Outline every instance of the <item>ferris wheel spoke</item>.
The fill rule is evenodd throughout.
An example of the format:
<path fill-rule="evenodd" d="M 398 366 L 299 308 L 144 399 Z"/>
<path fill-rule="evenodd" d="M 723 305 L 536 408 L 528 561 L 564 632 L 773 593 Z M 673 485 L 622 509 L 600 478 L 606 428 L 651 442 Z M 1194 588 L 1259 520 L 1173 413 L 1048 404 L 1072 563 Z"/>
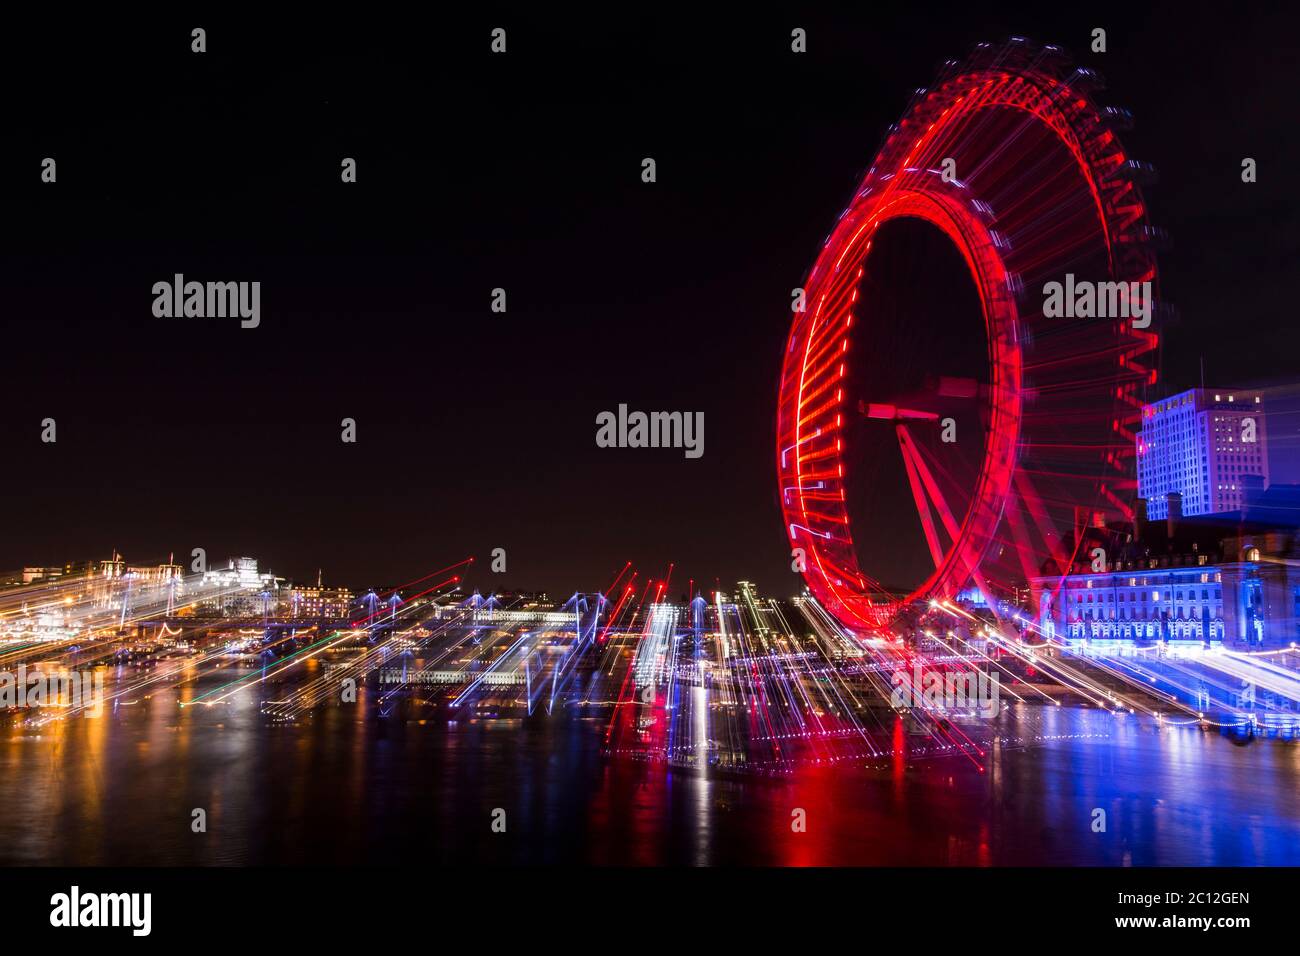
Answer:
<path fill-rule="evenodd" d="M 958 523 L 939 486 L 920 452 L 905 428 L 899 425 L 900 441 L 904 446 L 904 452 L 919 475 L 925 491 L 933 502 L 947 532 L 954 542 L 959 538 L 960 532 Z"/>
<path fill-rule="evenodd" d="M 1044 552 L 1062 568 L 1066 559 L 1063 542 L 1064 536 L 1062 529 L 1058 527 L 1050 512 L 1046 499 L 1038 490 L 1031 475 L 1026 471 L 1021 470 L 1016 473 L 1013 480 L 1015 491 L 1024 511 L 1029 515 L 1038 533 L 1041 544 L 1039 552 Z M 1028 529 L 1026 525 L 1025 530 L 1027 535 Z"/>
<path fill-rule="evenodd" d="M 944 558 L 944 552 L 932 517 L 930 504 L 926 497 L 925 490 L 910 451 L 904 426 L 901 423 L 895 426 L 900 448 L 909 484 L 930 552 L 936 568 L 942 567 Z"/>

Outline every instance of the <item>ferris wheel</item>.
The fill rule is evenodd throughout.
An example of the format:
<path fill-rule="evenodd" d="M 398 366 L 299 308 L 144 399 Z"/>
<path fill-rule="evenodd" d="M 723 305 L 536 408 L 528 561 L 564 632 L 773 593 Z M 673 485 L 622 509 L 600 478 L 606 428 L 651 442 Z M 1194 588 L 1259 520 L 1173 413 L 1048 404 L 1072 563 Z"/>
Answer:
<path fill-rule="evenodd" d="M 1099 107 L 1092 96 L 1100 81 L 1090 70 L 1073 68 L 1062 51 L 1016 39 L 1003 46 L 980 45 L 965 62 L 949 61 L 931 89 L 918 90 L 900 122 L 894 126 L 812 265 L 787 341 L 778 396 L 776 465 L 784 523 L 810 592 L 846 625 L 880 630 L 914 602 L 949 598 L 973 583 L 991 598 L 1034 576 L 1067 573 L 1086 527 L 1133 516 L 1135 439 L 1145 390 L 1155 382 L 1156 249 L 1163 236 L 1150 226 L 1141 188 L 1153 171 L 1128 157 L 1117 134 L 1131 124 L 1126 111 Z M 1065 287 L 1147 295 L 1131 309 L 1045 309 L 1045 289 Z M 937 288 L 970 285 L 968 306 L 935 298 Z M 903 580 L 904 554 L 921 554 Z M 965 308 L 974 316 L 962 326 L 955 316 Z M 905 490 L 892 499 L 881 495 L 892 486 Z"/>

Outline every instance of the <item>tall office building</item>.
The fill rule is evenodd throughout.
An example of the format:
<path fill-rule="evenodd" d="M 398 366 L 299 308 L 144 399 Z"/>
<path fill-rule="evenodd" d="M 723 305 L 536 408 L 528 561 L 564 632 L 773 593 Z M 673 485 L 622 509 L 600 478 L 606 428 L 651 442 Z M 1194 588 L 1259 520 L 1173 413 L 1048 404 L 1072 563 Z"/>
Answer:
<path fill-rule="evenodd" d="M 1262 476 L 1265 488 L 1269 480 L 1265 419 L 1261 392 L 1250 390 L 1192 389 L 1143 407 L 1141 430 L 1137 437 L 1138 467 L 1138 495 L 1146 501 L 1149 519 L 1167 518 L 1167 495 L 1177 491 L 1181 497 L 1183 515 L 1191 516 L 1240 510 L 1245 504 L 1245 476 Z"/>

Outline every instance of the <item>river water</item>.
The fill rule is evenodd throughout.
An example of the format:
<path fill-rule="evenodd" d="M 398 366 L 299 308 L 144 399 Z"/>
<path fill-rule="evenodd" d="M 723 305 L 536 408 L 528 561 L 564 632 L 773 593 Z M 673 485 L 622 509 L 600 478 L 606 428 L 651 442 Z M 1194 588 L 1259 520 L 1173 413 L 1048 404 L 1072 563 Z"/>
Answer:
<path fill-rule="evenodd" d="M 0 728 L 0 863 L 61 865 L 494 863 L 893 865 L 1083 864 L 1088 865 L 1300 864 L 1300 744 L 1263 738 L 1245 745 L 1212 731 L 1158 726 L 1151 721 L 1082 708 L 1023 705 L 1003 714 L 983 771 L 963 756 L 873 765 L 806 766 L 780 778 L 702 773 L 603 754 L 606 717 L 563 713 L 512 719 L 458 721 L 375 716 L 373 708 L 332 706 L 299 723 L 270 723 L 250 694 L 217 706 L 181 708 L 164 692 L 91 718 L 69 718 L 38 728 L 14 720 Z M 205 813 L 206 832 L 194 832 L 195 809 Z"/>

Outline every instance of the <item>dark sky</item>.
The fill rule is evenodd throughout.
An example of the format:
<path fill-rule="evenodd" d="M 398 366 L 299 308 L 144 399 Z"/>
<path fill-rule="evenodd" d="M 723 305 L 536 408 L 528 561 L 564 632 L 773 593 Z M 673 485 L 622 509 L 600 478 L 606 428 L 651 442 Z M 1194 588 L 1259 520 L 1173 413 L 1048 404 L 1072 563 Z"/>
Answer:
<path fill-rule="evenodd" d="M 400 582 L 466 556 L 506 547 L 510 573 L 472 583 L 565 590 L 603 588 L 627 559 L 652 576 L 676 561 L 674 582 L 753 579 L 769 590 L 794 590 L 773 476 L 775 388 L 790 298 L 890 125 L 944 60 L 1016 34 L 1063 45 L 1109 80 L 1101 101 L 1132 108 L 1138 124 L 1124 142 L 1162 174 L 1146 196 L 1175 245 L 1161 260 L 1163 289 L 1183 315 L 1165 337 L 1164 375 L 1172 387 L 1195 384 L 1204 354 L 1211 384 L 1295 378 L 1299 342 L 1293 297 L 1300 237 L 1297 221 L 1297 16 L 1188 4 L 1127 4 L 995 13 L 972 4 L 828 17 L 791 9 L 711 18 L 693 8 L 653 15 L 610 6 L 600 15 L 509 14 L 370 22 L 323 11 L 290 23 L 203 18 L 136 22 L 65 17 L 11 28 L 1 68 L 6 91 L 1 272 L 5 358 L 0 390 L 0 490 L 6 503 L 0 569 L 105 556 L 114 547 L 141 563 L 204 546 L 210 558 L 251 553 L 282 574 L 364 585 Z M 635 409 L 704 411 L 706 454 L 595 448 L 595 414 L 623 402 Z M 196 279 L 261 281 L 262 327 L 245 331 L 232 319 L 155 319 L 150 286 L 179 272 Z M 1087 52 L 1092 27 L 1108 29 L 1109 53 Z M 509 53 L 490 55 L 489 30 L 507 28 Z M 358 159 L 358 184 L 339 183 L 341 157 Z M 792 27 L 808 29 L 809 53 L 788 52 Z M 40 159 L 57 158 L 58 184 L 39 183 Z M 1241 157 L 1258 159 L 1259 183 L 1240 183 Z M 208 29 L 208 53 L 190 53 L 191 27 Z M 42 418 L 57 419 L 58 444 L 40 443 Z M 340 442 L 341 418 L 357 419 L 359 442 Z M 642 157 L 657 159 L 658 183 L 640 182 Z M 488 310 L 493 287 L 507 289 L 508 313 Z"/>

